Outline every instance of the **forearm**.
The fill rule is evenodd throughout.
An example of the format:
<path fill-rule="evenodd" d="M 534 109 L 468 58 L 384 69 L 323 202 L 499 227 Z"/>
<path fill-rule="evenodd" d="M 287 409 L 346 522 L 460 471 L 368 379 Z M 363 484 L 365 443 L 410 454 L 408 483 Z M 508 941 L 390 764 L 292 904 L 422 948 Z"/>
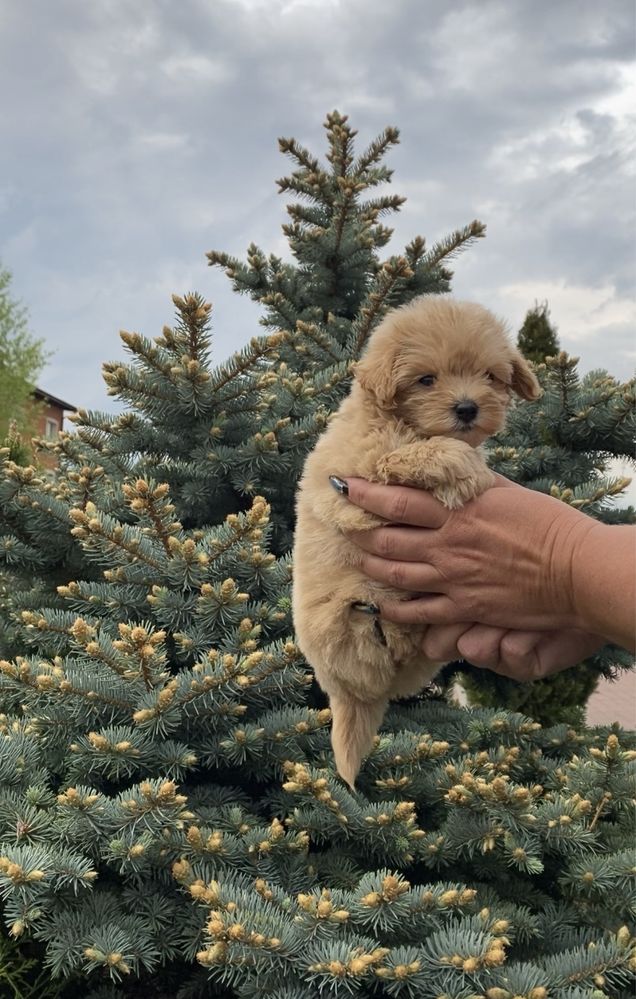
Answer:
<path fill-rule="evenodd" d="M 636 651 L 636 528 L 632 526 L 611 526 L 596 522 L 574 549 L 572 567 L 572 593 L 577 627 L 600 635 L 631 651 Z"/>

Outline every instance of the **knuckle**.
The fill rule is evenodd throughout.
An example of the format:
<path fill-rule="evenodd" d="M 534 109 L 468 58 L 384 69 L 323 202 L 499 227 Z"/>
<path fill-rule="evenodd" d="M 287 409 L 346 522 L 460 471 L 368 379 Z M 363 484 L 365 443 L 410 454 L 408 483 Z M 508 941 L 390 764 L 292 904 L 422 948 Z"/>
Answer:
<path fill-rule="evenodd" d="M 394 563 L 389 567 L 388 580 L 390 584 L 398 588 L 406 588 L 406 575 L 404 567 L 401 563 Z"/>
<path fill-rule="evenodd" d="M 513 631 L 509 631 L 502 637 L 500 645 L 500 650 L 503 657 L 518 660 L 526 660 L 532 648 L 532 640 L 526 635 Z"/>
<path fill-rule="evenodd" d="M 489 666 L 499 660 L 495 650 L 493 650 L 491 646 L 483 642 L 479 642 L 473 647 L 469 656 L 470 660 L 481 666 Z"/>
<path fill-rule="evenodd" d="M 422 649 L 426 657 L 432 660 L 435 660 L 443 657 L 442 643 L 436 635 L 428 633 L 423 637 Z"/>
<path fill-rule="evenodd" d="M 389 529 L 380 529 L 376 535 L 376 545 L 378 553 L 383 556 L 391 556 L 395 551 L 394 537 Z"/>
<path fill-rule="evenodd" d="M 397 491 L 391 498 L 388 510 L 388 515 L 391 520 L 398 521 L 403 521 L 406 517 L 408 505 L 408 496 L 405 492 Z"/>
<path fill-rule="evenodd" d="M 498 660 L 498 648 L 490 641 L 480 636 L 470 636 L 464 641 L 460 640 L 458 647 L 467 660 L 479 666 L 486 666 Z"/>
<path fill-rule="evenodd" d="M 450 661 L 457 658 L 457 650 L 446 642 L 433 639 L 427 643 L 425 640 L 424 651 L 426 656 L 433 661 Z"/>

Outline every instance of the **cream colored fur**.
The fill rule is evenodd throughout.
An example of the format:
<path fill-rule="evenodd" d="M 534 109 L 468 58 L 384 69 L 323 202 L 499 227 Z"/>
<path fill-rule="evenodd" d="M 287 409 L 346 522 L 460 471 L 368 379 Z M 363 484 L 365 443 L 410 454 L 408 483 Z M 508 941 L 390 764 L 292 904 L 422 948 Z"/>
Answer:
<path fill-rule="evenodd" d="M 362 360 L 356 365 L 352 389 L 308 458 L 299 487 L 293 565 L 293 611 L 298 643 L 330 701 L 332 713 L 332 741 L 337 769 L 352 789 L 363 758 L 370 750 L 390 699 L 416 694 L 432 680 L 443 663 L 427 661 L 420 649 L 425 628 L 380 622 L 386 645 L 382 644 L 373 616 L 351 609 L 354 602 L 377 603 L 384 599 L 406 599 L 410 594 L 367 579 L 359 569 L 361 550 L 347 538 L 345 532 L 372 529 L 385 522 L 350 503 L 330 486 L 329 476 L 359 476 L 372 481 L 404 484 L 430 490 L 447 508 L 457 508 L 489 487 L 494 480 L 477 445 L 502 428 L 512 391 L 527 399 L 537 398 L 541 389 L 524 359 L 509 342 L 503 324 L 480 305 L 458 302 L 446 296 L 424 296 L 388 314 L 372 335 Z M 472 429 L 461 428 L 453 407 L 466 398 L 480 407 Z M 418 379 L 435 374 L 435 384 L 426 388 Z"/>

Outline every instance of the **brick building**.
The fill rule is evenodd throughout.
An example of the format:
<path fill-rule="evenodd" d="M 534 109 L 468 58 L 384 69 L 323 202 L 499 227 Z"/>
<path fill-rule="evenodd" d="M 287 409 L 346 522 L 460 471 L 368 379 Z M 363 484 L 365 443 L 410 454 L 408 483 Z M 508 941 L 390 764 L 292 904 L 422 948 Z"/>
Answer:
<path fill-rule="evenodd" d="M 39 405 L 39 410 L 36 435 L 45 439 L 55 438 L 58 432 L 63 429 L 64 412 L 77 412 L 77 407 L 54 396 L 36 387 L 33 392 L 33 397 Z M 56 463 L 55 456 L 46 452 L 39 452 L 39 462 L 48 467 L 54 467 Z"/>

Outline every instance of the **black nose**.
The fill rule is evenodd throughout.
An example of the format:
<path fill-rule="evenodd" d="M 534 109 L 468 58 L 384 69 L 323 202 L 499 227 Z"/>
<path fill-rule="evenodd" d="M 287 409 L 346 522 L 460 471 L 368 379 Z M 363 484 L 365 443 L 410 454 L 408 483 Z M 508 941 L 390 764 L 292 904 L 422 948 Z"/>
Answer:
<path fill-rule="evenodd" d="M 478 414 L 479 408 L 475 402 L 471 400 L 463 400 L 455 405 L 454 410 L 459 420 L 465 423 L 469 423 L 473 421 Z"/>

